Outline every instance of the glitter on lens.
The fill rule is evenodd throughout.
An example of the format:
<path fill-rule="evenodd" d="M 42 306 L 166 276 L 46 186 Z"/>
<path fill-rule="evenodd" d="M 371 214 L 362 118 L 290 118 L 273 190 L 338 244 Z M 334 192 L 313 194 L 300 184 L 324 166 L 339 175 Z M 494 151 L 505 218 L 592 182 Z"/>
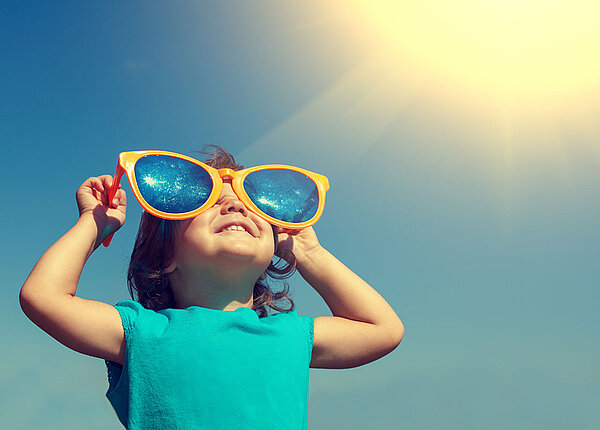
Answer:
<path fill-rule="evenodd" d="M 144 179 L 138 182 L 140 192 L 146 201 L 154 208 L 167 213 L 184 213 L 197 209 L 205 203 L 211 193 L 213 184 L 212 179 L 206 170 L 197 164 L 178 158 L 162 155 L 151 155 L 140 158 L 136 163 L 135 168 L 136 177 Z"/>
<path fill-rule="evenodd" d="M 274 203 L 267 199 L 263 197 L 258 199 L 258 202 L 264 205 L 267 205 L 275 207 L 277 206 Z"/>
<path fill-rule="evenodd" d="M 143 179 L 144 182 L 150 186 L 155 186 L 157 182 L 156 179 L 150 176 L 145 176 Z"/>
<path fill-rule="evenodd" d="M 317 186 L 312 179 L 302 173 L 285 169 L 266 169 L 253 172 L 244 179 L 244 187 L 247 194 L 260 210 L 272 217 L 282 221 L 297 223 L 308 221 L 316 214 L 319 199 Z"/>

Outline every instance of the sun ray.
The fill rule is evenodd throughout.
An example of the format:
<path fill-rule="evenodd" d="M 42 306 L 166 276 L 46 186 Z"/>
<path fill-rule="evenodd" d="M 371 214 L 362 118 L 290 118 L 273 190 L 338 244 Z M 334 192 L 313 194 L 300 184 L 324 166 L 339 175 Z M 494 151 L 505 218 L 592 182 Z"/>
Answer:
<path fill-rule="evenodd" d="M 372 146 L 419 88 L 420 83 L 416 76 L 407 75 L 404 79 L 399 79 L 400 70 L 393 76 L 380 73 L 386 69 L 388 60 L 385 56 L 373 55 L 347 73 L 331 85 L 327 90 L 251 144 L 239 155 L 250 160 L 253 153 L 266 153 L 277 154 L 283 158 L 331 172 L 335 169 L 346 170 L 357 163 L 362 155 Z M 336 160 L 335 166 L 331 162 L 332 158 Z"/>
<path fill-rule="evenodd" d="M 574 158 L 584 151 L 600 165 L 600 153 L 597 140 L 600 133 L 600 58 L 595 54 L 600 48 L 600 27 L 596 22 L 600 5 L 582 0 L 528 1 L 457 0 L 447 3 L 425 0 L 419 2 L 374 0 L 367 2 L 349 1 L 349 7 L 324 6 L 318 26 L 332 19 L 331 31 L 341 32 L 361 56 L 360 62 L 319 95 L 246 148 L 243 154 L 247 158 L 257 151 L 297 162 L 332 175 L 352 168 L 387 130 L 394 132 L 392 139 L 402 139 L 403 130 L 392 128 L 393 124 L 413 100 L 419 109 L 411 111 L 417 127 L 432 127 L 453 133 L 448 139 L 458 143 L 455 151 L 474 151 L 472 158 L 490 166 L 488 181 L 500 225 L 507 241 L 515 239 L 513 228 L 525 214 L 535 192 L 552 192 L 552 186 L 575 188 Z"/>

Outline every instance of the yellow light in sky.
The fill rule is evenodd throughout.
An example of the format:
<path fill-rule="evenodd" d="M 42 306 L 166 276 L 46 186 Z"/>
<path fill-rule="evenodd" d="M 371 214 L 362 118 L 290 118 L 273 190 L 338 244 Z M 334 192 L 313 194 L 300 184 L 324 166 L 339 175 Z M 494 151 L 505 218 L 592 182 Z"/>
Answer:
<path fill-rule="evenodd" d="M 372 0 L 353 2 L 356 9 L 355 30 L 366 33 L 372 50 L 385 54 L 390 62 L 387 69 L 389 73 L 409 67 L 413 68 L 413 73 L 422 73 L 459 93 L 467 92 L 479 98 L 508 105 L 517 113 L 528 109 L 531 105 L 540 106 L 550 103 L 567 108 L 571 100 L 600 94 L 600 2 L 588 0 L 557 1 L 525 0 L 510 0 L 396 1 Z"/>
<path fill-rule="evenodd" d="M 247 148 L 242 155 L 289 152 L 296 162 L 336 175 L 351 171 L 368 157 L 370 148 L 377 143 L 386 142 L 379 147 L 426 148 L 434 155 L 437 147 L 456 158 L 470 160 L 472 166 L 488 165 L 483 175 L 475 166 L 469 174 L 480 178 L 483 187 L 493 183 L 494 205 L 508 233 L 513 218 L 519 215 L 519 201 L 526 202 L 537 179 L 542 185 L 548 173 L 548 184 L 574 181 L 576 168 L 570 164 L 575 151 L 581 151 L 600 162 L 600 153 L 597 148 L 600 123 L 600 0 L 353 0 L 333 1 L 318 2 L 319 15 L 296 31 L 316 28 L 311 46 L 319 46 L 328 31 L 339 50 L 339 59 L 334 53 L 317 66 L 324 68 L 334 65 L 339 76 L 324 90 Z M 421 177 L 437 177 L 453 181 L 452 159 L 446 170 L 437 168 L 438 155 L 418 157 Z M 395 121 L 404 114 L 414 128 L 405 134 L 406 121 Z M 351 66 L 339 67 L 338 60 L 346 61 Z M 430 135 L 434 139 L 422 146 L 425 140 Z"/>
<path fill-rule="evenodd" d="M 595 136 L 600 135 L 600 3 L 592 0 L 394 0 L 346 0 L 320 2 L 314 20 L 295 30 L 317 29 L 310 45 L 318 46 L 328 30 L 332 41 L 341 41 L 339 58 L 332 54 L 318 67 L 326 68 L 340 60 L 351 58 L 350 66 L 337 67 L 338 76 L 329 86 L 246 149 L 246 155 L 261 148 L 265 151 L 281 150 L 281 142 L 291 142 L 298 138 L 302 149 L 291 154 L 299 162 L 329 171 L 336 168 L 329 163 L 319 166 L 313 158 L 316 150 L 325 161 L 335 157 L 338 166 L 355 166 L 381 137 L 403 139 L 402 130 L 394 127 L 395 120 L 409 111 L 414 119 L 423 123 L 414 126 L 460 134 L 459 141 L 474 145 L 484 143 L 498 164 L 499 175 L 506 178 L 505 169 L 512 169 L 516 159 L 529 157 L 540 159 L 540 154 L 560 164 L 555 170 L 563 177 L 569 176 L 568 153 L 573 144 L 563 135 L 581 135 L 580 145 L 600 162 Z"/>

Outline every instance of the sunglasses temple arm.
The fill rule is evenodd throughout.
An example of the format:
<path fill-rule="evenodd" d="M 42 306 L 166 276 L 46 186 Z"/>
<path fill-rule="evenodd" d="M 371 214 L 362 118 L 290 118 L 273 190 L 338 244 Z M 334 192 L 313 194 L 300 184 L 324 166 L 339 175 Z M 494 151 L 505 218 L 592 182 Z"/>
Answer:
<path fill-rule="evenodd" d="M 112 205 L 112 202 L 119 188 L 121 178 L 124 173 L 124 169 L 120 165 L 120 163 L 117 163 L 117 167 L 111 188 L 110 187 L 108 198 L 109 206 Z M 104 247 L 108 247 L 113 237 L 114 233 L 112 233 L 104 239 L 103 243 Z"/>

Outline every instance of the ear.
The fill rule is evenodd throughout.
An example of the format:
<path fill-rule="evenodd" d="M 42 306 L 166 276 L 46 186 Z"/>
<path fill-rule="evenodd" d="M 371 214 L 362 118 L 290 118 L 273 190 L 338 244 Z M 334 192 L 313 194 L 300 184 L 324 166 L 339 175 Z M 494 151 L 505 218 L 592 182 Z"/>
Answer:
<path fill-rule="evenodd" d="M 161 271 L 165 274 L 169 274 L 176 270 L 177 266 L 174 260 L 166 267 Z"/>

